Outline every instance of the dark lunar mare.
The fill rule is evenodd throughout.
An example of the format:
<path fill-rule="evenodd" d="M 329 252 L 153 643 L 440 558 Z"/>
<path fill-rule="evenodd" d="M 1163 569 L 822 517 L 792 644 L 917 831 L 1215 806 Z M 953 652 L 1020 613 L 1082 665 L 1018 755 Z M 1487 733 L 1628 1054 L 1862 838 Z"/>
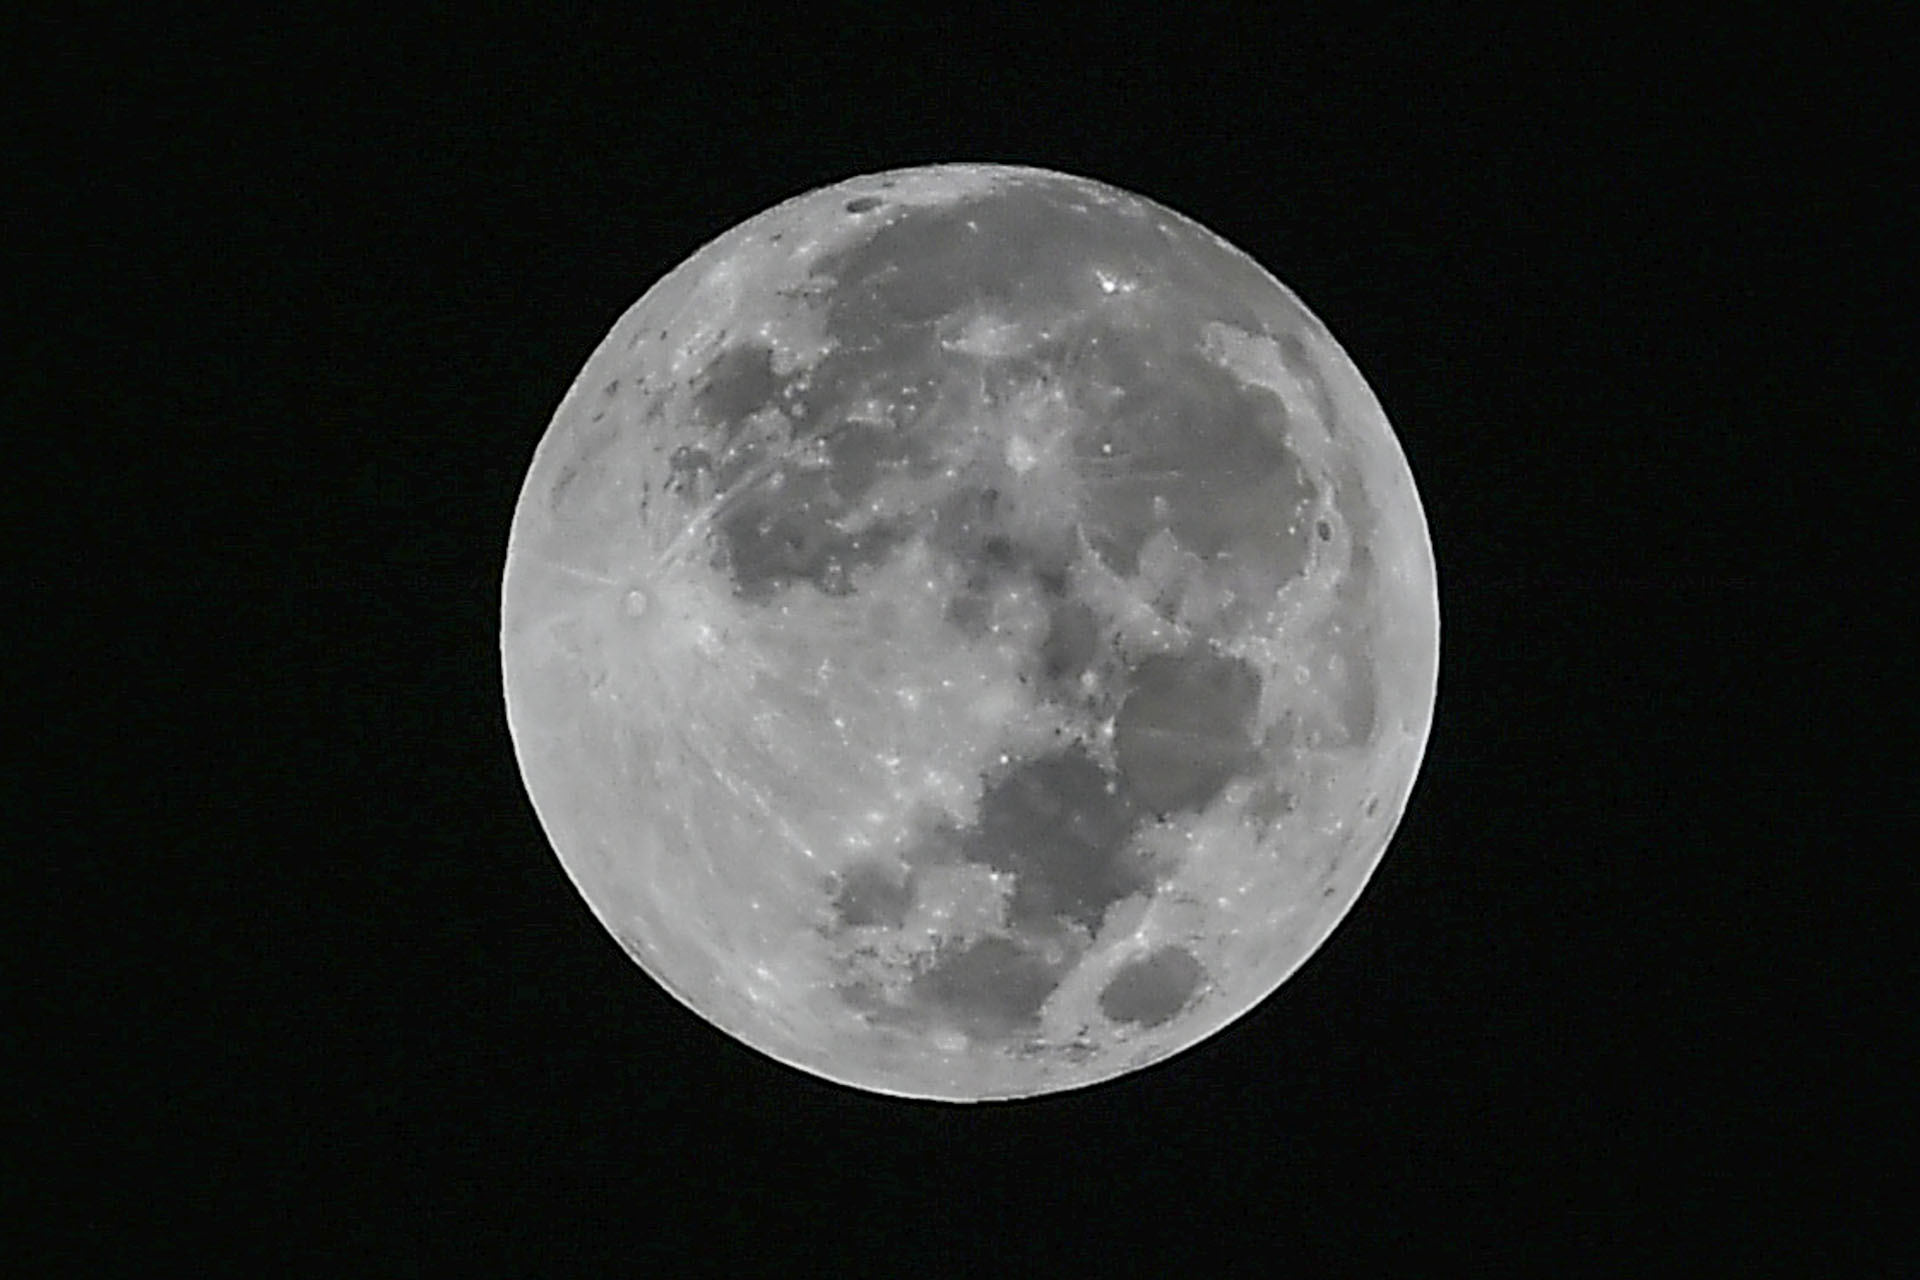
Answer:
<path fill-rule="evenodd" d="M 1308 536 L 1302 515 L 1313 489 L 1284 445 L 1285 413 L 1278 397 L 1247 385 L 1203 355 L 1204 326 L 1215 321 L 1262 332 L 1251 302 L 1270 288 L 1256 266 L 1190 227 L 1129 198 L 1113 208 L 1094 204 L 1086 185 L 1032 176 L 988 196 L 912 211 L 820 259 L 813 269 L 827 287 L 814 301 L 833 349 L 810 369 L 781 376 L 770 350 L 749 340 L 724 349 L 694 378 L 696 410 L 722 442 L 717 450 L 682 451 L 675 474 L 683 481 L 702 470 L 726 503 L 720 526 L 723 563 L 745 597 L 763 599 L 798 581 L 842 591 L 854 570 L 881 562 L 924 527 L 911 520 L 849 534 L 840 525 L 884 468 L 928 477 L 935 463 L 915 422 L 923 415 L 969 407 L 962 400 L 1056 378 L 1102 403 L 1090 429 L 1072 443 L 1090 490 L 1087 531 L 1101 557 L 1122 574 L 1134 571 L 1141 546 L 1163 519 L 1187 550 L 1222 563 L 1257 560 L 1283 581 L 1305 566 Z M 1048 331 L 1034 348 L 959 377 L 938 325 L 973 308 L 985 308 Z M 1106 307 L 1091 265 L 1140 279 L 1152 303 L 1134 311 Z M 782 414 L 780 432 L 764 437 L 747 426 L 774 408 Z M 878 408 L 885 422 L 863 420 Z"/>
<path fill-rule="evenodd" d="M 1127 962 L 1118 969 L 1101 992 L 1097 1001 L 1101 1011 L 1116 1022 L 1133 1023 L 1149 1027 L 1163 1024 L 1179 1014 L 1204 980 L 1204 969 L 1192 953 L 1179 946 L 1162 946 L 1149 954 Z"/>
<path fill-rule="evenodd" d="M 1130 671 L 1131 689 L 1115 720 L 1115 748 L 1121 771 L 1131 793 L 1158 813 L 1202 809 L 1255 760 L 1254 719 L 1262 681 L 1246 661 L 1200 646 L 1183 653 L 1149 656 Z"/>
<path fill-rule="evenodd" d="M 1035 1025 L 1042 1007 L 1116 903 L 1159 889 L 1153 869 L 1129 853 L 1141 825 L 1170 811 L 1201 808 L 1253 760 L 1250 723 L 1260 681 L 1248 664 L 1203 648 L 1189 654 L 1152 656 L 1128 673 L 1132 688 L 1120 716 L 1118 773 L 1102 767 L 1083 745 L 1012 763 L 983 792 L 978 822 L 963 829 L 941 828 L 908 857 L 909 863 L 962 858 L 1011 876 L 1004 931 L 933 952 L 908 989 L 919 1008 L 903 1017 L 953 1021 L 981 1039 L 1010 1036 Z M 1111 1019 L 1150 1026 L 1173 1016 L 1200 985 L 1205 973 L 1189 952 L 1169 948 L 1121 967 L 1102 996 L 1101 1008 Z M 914 902 L 914 882 L 880 866 L 857 868 L 841 876 L 833 899 L 837 928 L 877 925 L 897 928 Z"/>
<path fill-rule="evenodd" d="M 1092 608 L 1070 597 L 1058 547 L 1023 546 L 1008 535 L 989 484 L 968 482 L 926 512 L 850 534 L 843 522 L 887 471 L 930 478 L 936 463 L 920 418 L 949 411 L 962 399 L 1060 378 L 1071 396 L 1100 404 L 1071 445 L 1090 492 L 1085 533 L 1111 569 L 1132 574 L 1147 540 L 1163 526 L 1207 567 L 1254 565 L 1282 582 L 1306 566 L 1313 487 L 1285 445 L 1286 417 L 1279 397 L 1249 386 L 1202 354 L 1205 325 L 1214 321 L 1261 333 L 1255 302 L 1272 288 L 1256 267 L 1194 229 L 1134 201 L 1102 208 L 1077 184 L 1030 178 L 985 197 L 907 213 L 819 261 L 823 326 L 833 349 L 809 371 L 781 376 L 769 350 L 746 342 L 723 351 L 697 376 L 695 403 L 716 444 L 675 457 L 675 482 L 720 498 L 718 558 L 743 598 L 762 601 L 800 583 L 841 594 L 858 568 L 882 563 L 910 538 L 924 538 L 971 572 L 949 618 L 967 635 L 982 632 L 993 587 L 1012 576 L 1041 586 L 1050 616 L 1031 674 L 1043 696 L 1068 704 L 1085 697 L 1077 682 L 1110 644 Z M 907 863 L 961 857 L 1012 877 L 1004 931 L 947 945 L 922 958 L 907 987 L 911 1008 L 881 1008 L 870 992 L 849 992 L 884 1021 L 947 1021 L 986 1039 L 1027 1030 L 1115 902 L 1156 891 L 1154 873 L 1128 851 L 1142 824 L 1204 807 L 1257 758 L 1251 730 L 1261 682 L 1252 667 L 1199 640 L 1181 652 L 1146 657 L 1121 673 L 1112 770 L 1073 742 L 988 778 L 974 826 L 929 832 Z M 1125 963 L 1099 997 L 1112 1019 L 1150 1027 L 1173 1017 L 1205 979 L 1198 959 L 1176 946 Z M 832 884 L 833 932 L 901 926 L 917 899 L 913 875 L 876 864 L 849 869 Z M 943 320 L 984 310 L 1047 330 L 1032 348 L 961 379 L 941 341 Z M 1145 310 L 1105 309 L 1094 267 L 1139 280 L 1153 301 Z"/>

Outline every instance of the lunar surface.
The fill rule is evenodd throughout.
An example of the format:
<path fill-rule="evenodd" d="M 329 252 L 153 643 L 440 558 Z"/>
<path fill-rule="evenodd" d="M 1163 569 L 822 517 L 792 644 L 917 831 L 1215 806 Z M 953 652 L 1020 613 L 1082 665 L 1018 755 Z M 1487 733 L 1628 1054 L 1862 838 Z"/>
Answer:
<path fill-rule="evenodd" d="M 1439 613 L 1432 551 L 1409 468 L 1378 402 L 1323 325 L 1253 259 L 1169 208 L 1094 181 L 1036 169 L 954 164 L 860 177 L 792 199 L 728 231 L 650 288 L 591 355 L 535 452 L 509 535 L 501 642 L 508 716 L 528 793 L 562 865 L 606 930 L 685 1008 L 774 1060 L 846 1085 L 895 1096 L 968 1101 L 1068 1090 L 1143 1067 L 1204 1039 L 1267 997 L 1327 938 L 1377 866 L 1407 803 L 1429 732 L 1436 689 Z"/>

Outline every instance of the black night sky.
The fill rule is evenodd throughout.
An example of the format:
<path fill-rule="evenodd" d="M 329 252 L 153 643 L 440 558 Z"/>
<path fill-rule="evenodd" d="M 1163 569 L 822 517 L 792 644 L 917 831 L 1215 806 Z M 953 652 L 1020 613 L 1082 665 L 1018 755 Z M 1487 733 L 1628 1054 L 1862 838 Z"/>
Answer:
<path fill-rule="evenodd" d="M 1888 33 L 1785 23 L 1469 26 L 1397 5 L 1317 31 L 1290 18 L 994 16 L 875 5 L 841 15 L 691 9 L 662 24 L 626 5 L 589 22 L 313 13 L 249 25 L 51 18 L 23 23 L 38 68 L 18 149 L 27 192 L 16 403 L 89 442 L 48 451 L 31 615 L 65 620 L 27 641 L 50 674 L 20 694 L 66 802 L 39 859 L 57 900 L 24 926 L 59 974 L 21 984 L 49 1082 L 15 1091 L 38 1275 L 124 1273 L 125 1259 L 203 1264 L 209 1272 L 571 1274 L 605 1262 L 668 1276 L 814 1267 L 866 1275 L 993 1264 L 1015 1274 L 1091 1274 L 1112 1249 L 1186 1270 L 1196 1240 L 1264 1271 L 1326 1248 L 1479 1258 L 1537 1239 L 1540 1258 L 1725 1256 L 1803 1212 L 1877 1215 L 1885 1206 L 1810 1112 L 1853 1091 L 1791 1061 L 1796 1038 L 1850 1045 L 1831 1004 L 1808 1021 L 1782 1008 L 1817 985 L 1822 900 L 1804 865 L 1834 841 L 1806 754 L 1860 728 L 1782 705 L 1830 678 L 1810 631 L 1842 625 L 1849 601 L 1819 589 L 1869 560 L 1809 442 L 1842 432 L 1848 465 L 1870 470 L 1885 412 L 1862 317 L 1892 303 L 1895 272 L 1875 264 L 1877 170 L 1850 162 L 1893 118 Z M 884 1101 L 783 1069 L 686 1014 L 604 935 L 551 855 L 520 781 L 502 709 L 496 632 L 505 531 L 532 448 L 588 352 L 646 287 L 706 241 L 778 200 L 861 172 L 962 158 L 1031 164 L 1095 177 L 1170 205 L 1253 254 L 1327 321 L 1385 404 L 1419 485 L 1439 561 L 1443 642 L 1438 712 L 1424 768 L 1392 849 L 1346 923 L 1272 999 L 1215 1038 L 1148 1071 L 1071 1095 L 974 1109 Z"/>

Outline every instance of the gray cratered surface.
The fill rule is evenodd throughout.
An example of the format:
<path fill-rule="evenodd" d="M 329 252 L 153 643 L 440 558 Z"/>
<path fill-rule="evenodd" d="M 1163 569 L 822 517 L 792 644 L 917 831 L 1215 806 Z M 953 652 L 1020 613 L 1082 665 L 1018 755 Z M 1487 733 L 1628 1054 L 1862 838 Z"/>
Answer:
<path fill-rule="evenodd" d="M 1033 169 L 958 164 L 857 178 L 783 203 L 721 236 L 648 291 L 591 356 L 539 446 L 513 524 L 504 592 L 503 659 L 510 721 L 531 798 L 563 865 L 601 921 L 660 984 L 698 1015 L 783 1063 L 879 1093 L 960 1101 L 1076 1088 L 1164 1058 L 1248 1011 L 1306 959 L 1352 906 L 1403 813 L 1432 720 L 1439 638 L 1434 564 L 1413 480 L 1379 405 L 1322 324 L 1253 260 L 1177 213 L 1099 182 Z"/>

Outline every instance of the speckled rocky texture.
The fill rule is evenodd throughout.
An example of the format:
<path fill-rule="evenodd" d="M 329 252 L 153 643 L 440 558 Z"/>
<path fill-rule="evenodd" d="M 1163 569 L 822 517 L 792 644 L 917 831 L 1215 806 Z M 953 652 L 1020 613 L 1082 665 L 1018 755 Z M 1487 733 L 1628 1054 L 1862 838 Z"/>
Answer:
<path fill-rule="evenodd" d="M 1425 528 L 1405 463 L 1374 399 L 1321 325 L 1253 261 L 1167 209 L 1092 182 L 1035 170 L 956 166 L 860 178 L 789 202 L 727 233 L 652 289 L 594 353 L 539 449 L 514 523 L 502 640 L 510 717 L 534 804 L 566 867 L 602 921 L 664 986 L 699 1014 L 780 1061 L 882 1093 L 958 1099 L 1016 1096 L 1087 1084 L 1167 1055 L 1247 1011 L 1311 953 L 1353 901 L 1397 824 L 1429 730 L 1437 653 L 1435 587 Z"/>

